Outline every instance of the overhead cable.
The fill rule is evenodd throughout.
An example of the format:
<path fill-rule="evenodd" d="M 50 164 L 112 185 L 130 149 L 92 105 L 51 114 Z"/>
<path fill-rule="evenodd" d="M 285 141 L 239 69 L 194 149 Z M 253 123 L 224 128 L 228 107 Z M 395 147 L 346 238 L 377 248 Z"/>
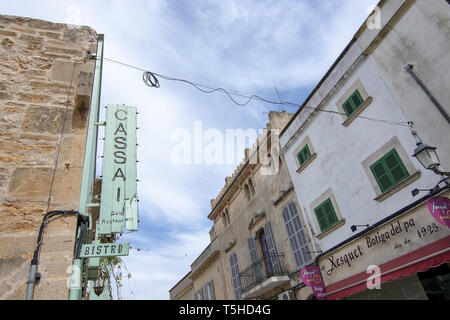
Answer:
<path fill-rule="evenodd" d="M 149 71 L 145 69 L 118 61 L 106 58 L 104 60 L 143 72 L 143 79 L 145 84 L 150 87 L 159 88 L 160 86 L 157 77 L 170 81 L 176 81 L 186 83 L 192 86 L 203 93 L 224 92 L 237 106 L 246 106 L 253 100 L 264 102 L 269 104 L 278 105 L 284 107 L 299 108 L 302 106 L 296 103 L 281 101 L 277 102 L 252 94 L 254 95 L 245 94 L 237 92 L 231 92 L 223 88 L 215 88 L 183 79 L 173 77 Z M 353 117 L 381 123 L 405 127 L 410 127 L 407 121 L 401 121 L 378 119 L 359 115 Z M 319 109 L 308 106 L 303 107 L 307 109 L 312 109 L 316 112 L 323 112 L 341 115 L 342 116 L 347 116 L 347 114 L 341 112 L 330 110 Z M 248 99 L 243 102 L 239 102 L 234 99 L 233 96 Z"/>

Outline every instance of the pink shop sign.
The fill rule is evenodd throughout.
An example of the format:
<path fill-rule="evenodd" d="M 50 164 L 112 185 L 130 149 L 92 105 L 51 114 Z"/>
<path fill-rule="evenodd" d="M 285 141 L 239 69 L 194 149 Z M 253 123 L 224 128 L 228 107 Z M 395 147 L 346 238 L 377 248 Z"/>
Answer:
<path fill-rule="evenodd" d="M 304 284 L 312 288 L 314 294 L 318 300 L 325 300 L 326 298 L 325 291 L 325 287 L 321 274 L 320 270 L 318 266 L 307 266 L 302 268 L 300 272 L 301 276 L 301 278 Z"/>
<path fill-rule="evenodd" d="M 447 198 L 442 197 L 438 197 L 436 198 L 432 198 L 428 200 L 427 205 L 430 212 L 435 219 L 436 220 L 441 224 L 450 228 L 450 200 Z"/>

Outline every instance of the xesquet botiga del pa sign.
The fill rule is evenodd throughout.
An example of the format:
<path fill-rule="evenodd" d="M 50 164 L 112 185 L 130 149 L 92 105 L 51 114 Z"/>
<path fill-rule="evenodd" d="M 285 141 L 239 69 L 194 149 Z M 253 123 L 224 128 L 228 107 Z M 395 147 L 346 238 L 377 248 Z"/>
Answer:
<path fill-rule="evenodd" d="M 326 287 L 339 281 L 343 280 L 361 273 L 366 273 L 368 267 L 374 265 L 381 266 L 387 262 L 406 255 L 423 247 L 434 243 L 446 241 L 450 248 L 450 229 L 446 226 L 437 222 L 435 218 L 431 215 L 426 203 L 422 204 L 389 221 L 369 232 L 347 243 L 319 259 L 318 264 L 320 268 L 324 283 Z"/>

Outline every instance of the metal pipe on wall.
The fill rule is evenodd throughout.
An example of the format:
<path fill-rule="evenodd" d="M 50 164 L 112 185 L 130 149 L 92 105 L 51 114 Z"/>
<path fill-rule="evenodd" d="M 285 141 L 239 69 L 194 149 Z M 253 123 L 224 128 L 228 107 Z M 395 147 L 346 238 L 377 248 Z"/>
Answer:
<path fill-rule="evenodd" d="M 88 205 L 92 199 L 93 187 L 95 176 L 98 132 L 98 127 L 97 125 L 99 117 L 101 90 L 103 59 L 104 35 L 99 33 L 98 37 L 94 78 L 91 101 L 86 141 L 82 179 L 79 204 L 79 210 L 81 214 L 89 216 Z M 80 300 L 82 291 L 83 260 L 79 258 L 76 251 L 72 266 L 71 285 L 69 291 L 69 300 Z M 79 236 L 84 236 L 79 229 L 78 231 Z"/>
<path fill-rule="evenodd" d="M 415 73 L 413 70 L 413 65 L 409 64 L 405 65 L 405 70 L 411 75 L 418 85 L 424 92 L 431 101 L 436 107 L 441 114 L 446 120 L 449 125 L 450 123 L 450 117 L 443 108 L 440 104 L 434 97 L 432 94 L 426 87 L 420 79 Z"/>

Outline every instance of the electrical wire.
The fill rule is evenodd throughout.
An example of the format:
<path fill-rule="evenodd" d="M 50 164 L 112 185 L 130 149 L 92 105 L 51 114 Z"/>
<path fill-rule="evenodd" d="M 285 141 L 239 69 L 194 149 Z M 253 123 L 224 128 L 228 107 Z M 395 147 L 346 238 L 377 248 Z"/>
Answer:
<path fill-rule="evenodd" d="M 74 252 L 75 258 L 79 258 L 84 237 L 86 231 L 89 225 L 89 217 L 81 214 L 79 211 L 69 210 L 56 210 L 47 212 L 43 217 L 39 231 L 36 245 L 30 265 L 30 271 L 29 278 L 27 282 L 27 286 L 26 297 L 27 300 L 32 300 L 34 290 L 34 286 L 36 282 L 40 279 L 40 275 L 37 271 L 38 266 L 41 247 L 43 243 L 44 230 L 47 226 L 50 219 L 58 215 L 78 215 L 78 223 L 80 226 L 80 234 L 76 241 L 75 248 Z"/>
<path fill-rule="evenodd" d="M 239 106 L 246 106 L 253 100 L 259 101 L 270 104 L 284 107 L 299 108 L 302 106 L 296 103 L 281 101 L 274 101 L 252 94 L 254 95 L 245 94 L 237 92 L 231 92 L 223 88 L 215 88 L 183 79 L 173 77 L 149 71 L 145 69 L 108 58 L 103 58 L 104 60 L 143 72 L 144 83 L 148 86 L 158 88 L 160 87 L 157 77 L 170 81 L 175 81 L 189 84 L 201 92 L 208 94 L 216 92 L 222 92 L 226 94 L 232 102 Z M 385 124 L 405 127 L 409 127 L 409 123 L 405 121 L 385 120 L 358 115 L 354 117 Z M 343 116 L 347 116 L 347 114 L 341 112 L 330 110 L 318 109 L 307 106 L 303 107 L 307 109 L 312 109 L 316 112 L 322 112 L 335 114 Z M 239 102 L 232 97 L 234 96 L 247 99 L 243 102 Z"/>

